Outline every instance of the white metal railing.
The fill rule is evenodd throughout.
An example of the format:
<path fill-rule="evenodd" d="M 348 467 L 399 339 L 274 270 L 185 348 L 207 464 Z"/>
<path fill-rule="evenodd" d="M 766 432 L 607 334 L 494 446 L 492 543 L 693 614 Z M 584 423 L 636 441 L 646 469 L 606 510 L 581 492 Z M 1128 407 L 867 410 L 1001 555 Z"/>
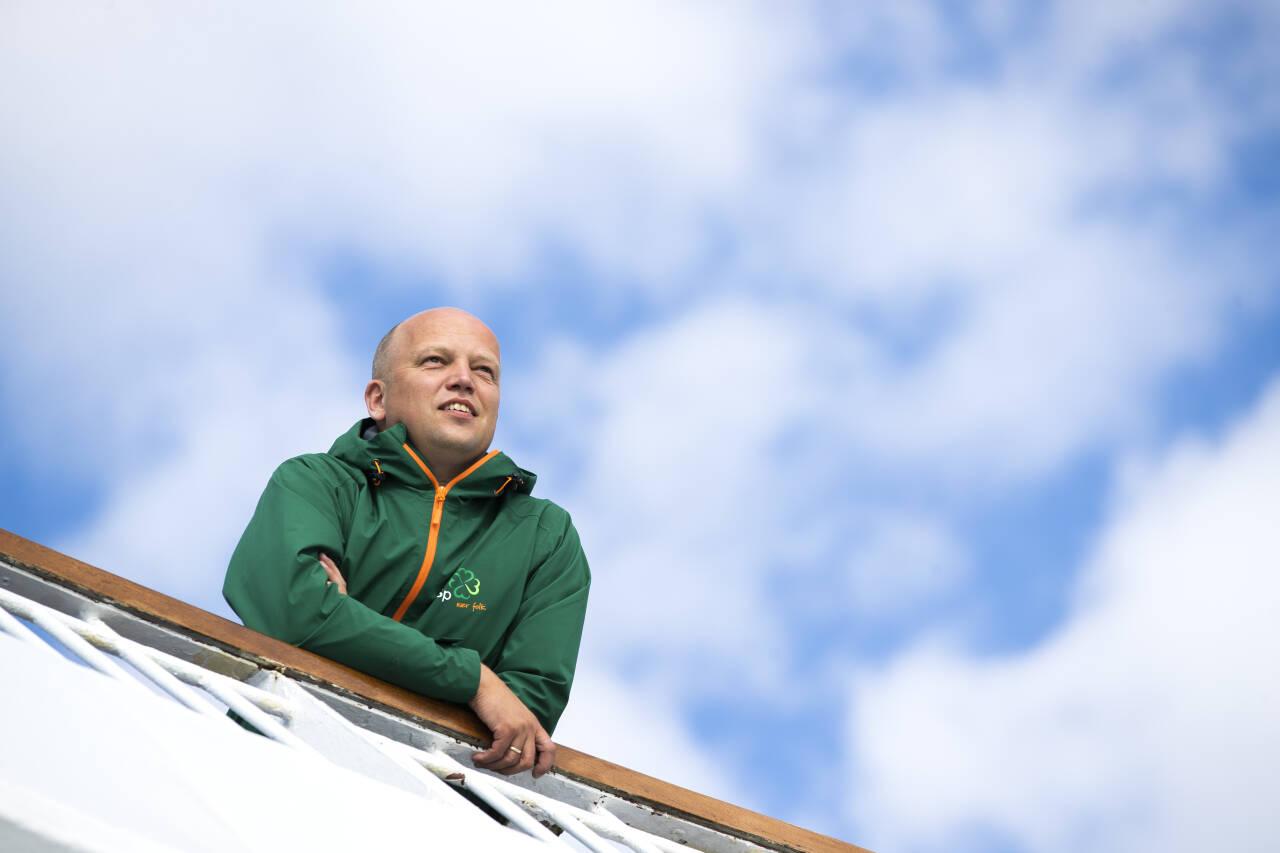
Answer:
<path fill-rule="evenodd" d="M 581 809 L 510 783 L 500 777 L 468 775 L 471 771 L 445 753 L 419 750 L 370 732 L 365 732 L 364 736 L 389 752 L 401 754 L 454 784 L 467 785 L 488 804 L 500 810 L 499 803 L 518 803 L 530 812 L 562 827 L 590 850 L 603 850 L 611 852 L 617 848 L 601 846 L 599 836 L 647 853 L 680 853 L 689 849 L 686 845 L 676 844 L 658 836 L 629 827 L 615 816 L 603 809 L 591 810 Z"/>
<path fill-rule="evenodd" d="M 474 751 L 474 747 L 420 727 L 409 733 L 412 740 L 428 745 L 423 749 L 378 731 L 338 712 L 333 697 L 315 697 L 315 687 L 301 685 L 275 672 L 252 668 L 257 686 L 121 635 L 93 612 L 83 619 L 0 587 L 0 632 L 41 647 L 66 665 L 74 665 L 23 622 L 33 624 L 67 650 L 68 656 L 115 680 L 152 695 L 156 701 L 173 701 L 196 713 L 235 725 L 225 712 L 228 707 L 262 735 L 297 750 L 309 752 L 350 767 L 352 750 L 372 753 L 354 759 L 366 774 L 403 787 L 417 786 L 417 792 L 440 800 L 442 790 L 466 789 L 503 817 L 511 828 L 551 847 L 613 853 L 622 847 L 648 853 L 674 853 L 690 849 L 688 832 L 678 827 L 669 838 L 629 825 L 606 807 L 609 796 L 598 792 L 575 793 L 575 799 L 589 801 L 585 808 L 460 763 L 453 755 Z M 737 838 L 705 829 L 702 849 L 729 851 L 766 849 Z M 458 809 L 477 809 L 472 803 L 455 793 L 449 793 Z M 554 834 L 543 822 L 562 829 L 563 835 Z M 573 792 L 569 782 L 563 782 L 558 790 Z M 99 612 L 105 605 L 93 603 L 90 609 Z"/>
<path fill-rule="evenodd" d="M 201 699 L 176 679 L 182 679 L 205 690 L 265 735 L 286 745 L 304 751 L 316 751 L 273 718 L 271 712 L 287 719 L 292 710 L 272 694 L 227 677 L 216 674 L 162 652 L 123 638 L 98 619 L 82 620 L 0 589 L 0 607 L 9 619 L 0 626 L 10 631 L 16 625 L 20 630 L 19 638 L 48 646 L 9 614 L 16 614 L 49 634 L 80 661 L 108 677 L 139 689 L 145 689 L 146 684 L 128 673 L 104 652 L 109 652 L 128 662 L 151 683 L 190 709 L 202 714 L 226 719 L 225 714 L 209 702 Z"/>

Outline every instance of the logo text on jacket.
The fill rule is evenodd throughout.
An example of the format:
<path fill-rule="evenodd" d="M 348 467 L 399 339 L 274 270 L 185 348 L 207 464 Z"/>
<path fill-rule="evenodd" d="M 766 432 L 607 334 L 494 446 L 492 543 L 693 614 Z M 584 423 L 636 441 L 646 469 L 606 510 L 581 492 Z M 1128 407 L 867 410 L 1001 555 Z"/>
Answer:
<path fill-rule="evenodd" d="M 483 603 L 476 599 L 480 592 L 481 582 L 478 576 L 470 570 L 464 567 L 459 567 L 448 581 L 448 589 L 441 590 L 435 597 L 443 603 L 447 603 L 454 599 L 459 599 L 453 603 L 456 608 L 467 609 L 474 611 L 483 611 L 487 609 Z"/>

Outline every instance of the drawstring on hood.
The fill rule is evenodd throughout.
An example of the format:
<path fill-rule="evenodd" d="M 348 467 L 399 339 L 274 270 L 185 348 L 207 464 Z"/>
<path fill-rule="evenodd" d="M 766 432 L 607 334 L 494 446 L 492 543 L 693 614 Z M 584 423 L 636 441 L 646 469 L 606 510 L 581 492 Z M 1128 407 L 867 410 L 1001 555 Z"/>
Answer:
<path fill-rule="evenodd" d="M 501 494 L 504 489 L 514 480 L 516 483 L 518 488 L 525 484 L 525 480 L 517 473 L 515 474 L 506 476 L 505 480 L 498 489 L 493 492 L 494 496 Z"/>

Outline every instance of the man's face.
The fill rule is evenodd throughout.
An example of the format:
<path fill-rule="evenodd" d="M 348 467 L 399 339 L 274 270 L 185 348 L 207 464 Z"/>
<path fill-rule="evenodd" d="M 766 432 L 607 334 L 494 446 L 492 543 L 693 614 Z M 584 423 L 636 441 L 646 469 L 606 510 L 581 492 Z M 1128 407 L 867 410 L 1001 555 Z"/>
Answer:
<path fill-rule="evenodd" d="M 495 431 L 499 405 L 500 360 L 498 342 L 490 330 L 476 318 L 457 309 L 435 309 L 411 317 L 397 329 L 393 339 L 386 380 L 373 379 L 364 392 L 369 412 L 381 429 L 404 422 L 410 442 L 425 458 L 438 478 L 449 479 L 487 452 Z"/>

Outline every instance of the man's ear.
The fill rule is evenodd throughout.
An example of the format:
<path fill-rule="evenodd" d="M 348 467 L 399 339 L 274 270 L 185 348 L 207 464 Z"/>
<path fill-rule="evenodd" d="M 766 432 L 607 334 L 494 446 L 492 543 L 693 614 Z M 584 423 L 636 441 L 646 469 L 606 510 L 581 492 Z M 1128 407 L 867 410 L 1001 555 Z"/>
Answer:
<path fill-rule="evenodd" d="M 383 380 L 373 379 L 367 384 L 364 395 L 367 410 L 371 418 L 377 422 L 379 429 L 383 428 L 386 416 L 385 403 L 385 384 Z"/>

